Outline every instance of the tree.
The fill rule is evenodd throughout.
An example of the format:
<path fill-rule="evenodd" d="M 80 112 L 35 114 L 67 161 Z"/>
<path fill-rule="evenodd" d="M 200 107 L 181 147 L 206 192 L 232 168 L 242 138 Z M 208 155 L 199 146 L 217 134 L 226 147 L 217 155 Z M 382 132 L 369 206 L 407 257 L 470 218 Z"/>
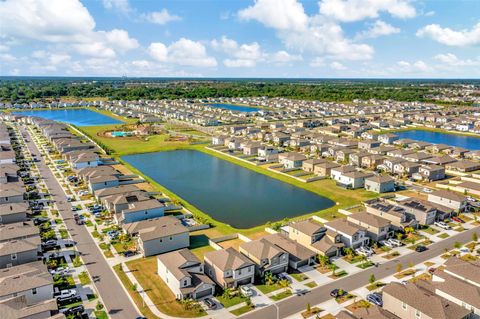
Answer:
<path fill-rule="evenodd" d="M 459 242 L 455 242 L 454 244 L 454 248 L 458 249 L 461 248 L 462 244 Z"/>
<path fill-rule="evenodd" d="M 286 279 L 283 279 L 277 282 L 277 283 L 280 287 L 285 288 L 289 288 L 290 286 L 290 281 Z"/>
<path fill-rule="evenodd" d="M 371 284 L 375 283 L 376 279 L 374 274 L 371 274 L 369 280 L 370 284 Z"/>
<path fill-rule="evenodd" d="M 402 264 L 398 263 L 396 266 L 396 270 L 397 274 L 399 272 L 401 272 L 402 268 Z"/>
<path fill-rule="evenodd" d="M 326 267 L 330 262 L 330 260 L 328 256 L 319 254 L 318 256 L 318 260 L 321 267 Z"/>
<path fill-rule="evenodd" d="M 478 242 L 478 235 L 475 231 L 472 235 L 472 240 L 474 243 Z"/>
<path fill-rule="evenodd" d="M 309 303 L 307 303 L 306 310 L 309 314 L 311 310 L 311 304 Z"/>
<path fill-rule="evenodd" d="M 270 272 L 265 272 L 264 277 L 264 281 L 266 285 L 273 285 L 275 281 L 274 282 L 274 277 L 272 273 Z"/>
<path fill-rule="evenodd" d="M 396 236 L 398 240 L 402 240 L 403 236 L 403 234 L 401 233 L 396 233 Z"/>
<path fill-rule="evenodd" d="M 409 268 L 413 268 L 414 265 L 413 262 L 409 262 L 408 266 Z"/>

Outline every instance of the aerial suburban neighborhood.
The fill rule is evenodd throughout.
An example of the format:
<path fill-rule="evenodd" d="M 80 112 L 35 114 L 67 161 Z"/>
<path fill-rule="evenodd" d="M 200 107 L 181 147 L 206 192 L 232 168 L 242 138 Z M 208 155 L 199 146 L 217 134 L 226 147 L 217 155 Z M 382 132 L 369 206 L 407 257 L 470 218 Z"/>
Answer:
<path fill-rule="evenodd" d="M 480 319 L 480 54 L 480 1 L 344 0 L 139 1 L 135 0 L 1 0 L 0 9 L 0 319 Z"/>

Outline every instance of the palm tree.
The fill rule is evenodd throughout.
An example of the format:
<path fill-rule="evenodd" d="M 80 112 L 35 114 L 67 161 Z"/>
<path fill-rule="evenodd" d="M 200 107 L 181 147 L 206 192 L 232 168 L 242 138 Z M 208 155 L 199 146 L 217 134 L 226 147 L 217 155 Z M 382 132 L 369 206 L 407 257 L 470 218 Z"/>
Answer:
<path fill-rule="evenodd" d="M 330 261 L 329 257 L 325 255 L 320 255 L 319 253 L 318 258 L 318 259 L 320 266 L 324 268 L 325 267 L 330 263 Z"/>
<path fill-rule="evenodd" d="M 273 285 L 274 281 L 274 277 L 272 273 L 270 272 L 265 272 L 264 277 L 264 281 L 266 285 Z"/>

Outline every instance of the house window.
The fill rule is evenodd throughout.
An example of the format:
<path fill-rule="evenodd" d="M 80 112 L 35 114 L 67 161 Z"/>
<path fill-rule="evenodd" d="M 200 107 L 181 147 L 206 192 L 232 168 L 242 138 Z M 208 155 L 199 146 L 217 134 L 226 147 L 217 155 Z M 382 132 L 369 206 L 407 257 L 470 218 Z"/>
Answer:
<path fill-rule="evenodd" d="M 187 284 L 187 280 L 184 280 L 184 281 L 183 285 L 186 286 Z"/>
<path fill-rule="evenodd" d="M 239 276 L 240 275 L 242 274 L 242 270 L 240 268 L 238 271 Z"/>
<path fill-rule="evenodd" d="M 11 254 L 11 260 L 16 260 L 17 258 L 17 254 L 15 253 L 13 254 Z"/>
<path fill-rule="evenodd" d="M 158 240 L 161 242 L 163 242 L 163 239 Z"/>
<path fill-rule="evenodd" d="M 32 294 L 35 294 L 33 295 L 37 294 L 37 289 L 35 288 L 32 289 Z"/>
<path fill-rule="evenodd" d="M 173 239 L 170 235 L 170 240 L 174 240 Z"/>
<path fill-rule="evenodd" d="M 415 317 L 420 318 L 421 316 L 421 312 L 418 310 L 416 310 L 415 313 Z"/>
<path fill-rule="evenodd" d="M 405 311 L 407 308 L 407 304 L 404 302 L 402 302 L 402 307 Z"/>

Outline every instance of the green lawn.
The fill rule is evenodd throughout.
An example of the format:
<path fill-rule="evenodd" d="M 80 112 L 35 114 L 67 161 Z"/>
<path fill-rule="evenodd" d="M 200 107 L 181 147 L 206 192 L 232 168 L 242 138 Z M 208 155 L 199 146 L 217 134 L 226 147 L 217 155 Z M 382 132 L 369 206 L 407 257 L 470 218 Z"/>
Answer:
<path fill-rule="evenodd" d="M 304 285 L 308 287 L 310 288 L 314 288 L 318 286 L 317 285 L 316 282 L 312 281 L 313 282 L 309 282 Z"/>
<path fill-rule="evenodd" d="M 442 234 L 437 235 L 437 237 L 444 239 L 450 237 L 450 235 L 446 233 L 442 233 Z"/>
<path fill-rule="evenodd" d="M 356 266 L 359 268 L 364 269 L 365 269 L 370 267 L 374 265 L 375 264 L 371 261 L 367 261 L 362 263 Z"/>
<path fill-rule="evenodd" d="M 81 272 L 78 276 L 80 281 L 82 285 L 87 285 L 91 283 L 91 280 L 87 272 L 85 271 Z"/>
<path fill-rule="evenodd" d="M 256 285 L 255 287 L 259 289 L 263 294 L 267 294 L 282 288 L 280 285 L 275 284 L 269 285 L 264 284 L 260 285 Z"/>
<path fill-rule="evenodd" d="M 309 279 L 309 277 L 302 273 L 293 273 L 289 275 L 294 278 L 296 281 L 301 282 L 307 279 Z"/>
<path fill-rule="evenodd" d="M 272 300 L 277 301 L 281 300 L 288 297 L 292 295 L 292 291 L 289 289 L 288 289 L 284 291 L 274 295 L 270 297 Z"/>
<path fill-rule="evenodd" d="M 239 294 L 238 295 L 230 298 L 224 298 L 223 295 L 217 296 L 216 297 L 225 308 L 229 308 L 230 307 L 246 301 L 246 298 L 243 296 Z"/>
<path fill-rule="evenodd" d="M 239 316 L 248 312 L 254 309 L 254 308 L 255 307 L 246 305 L 244 306 L 243 306 L 234 310 L 230 311 L 233 315 L 238 316 Z"/>
<path fill-rule="evenodd" d="M 106 312 L 104 311 L 95 311 L 94 313 L 96 318 L 99 319 L 108 319 L 108 316 Z"/>

